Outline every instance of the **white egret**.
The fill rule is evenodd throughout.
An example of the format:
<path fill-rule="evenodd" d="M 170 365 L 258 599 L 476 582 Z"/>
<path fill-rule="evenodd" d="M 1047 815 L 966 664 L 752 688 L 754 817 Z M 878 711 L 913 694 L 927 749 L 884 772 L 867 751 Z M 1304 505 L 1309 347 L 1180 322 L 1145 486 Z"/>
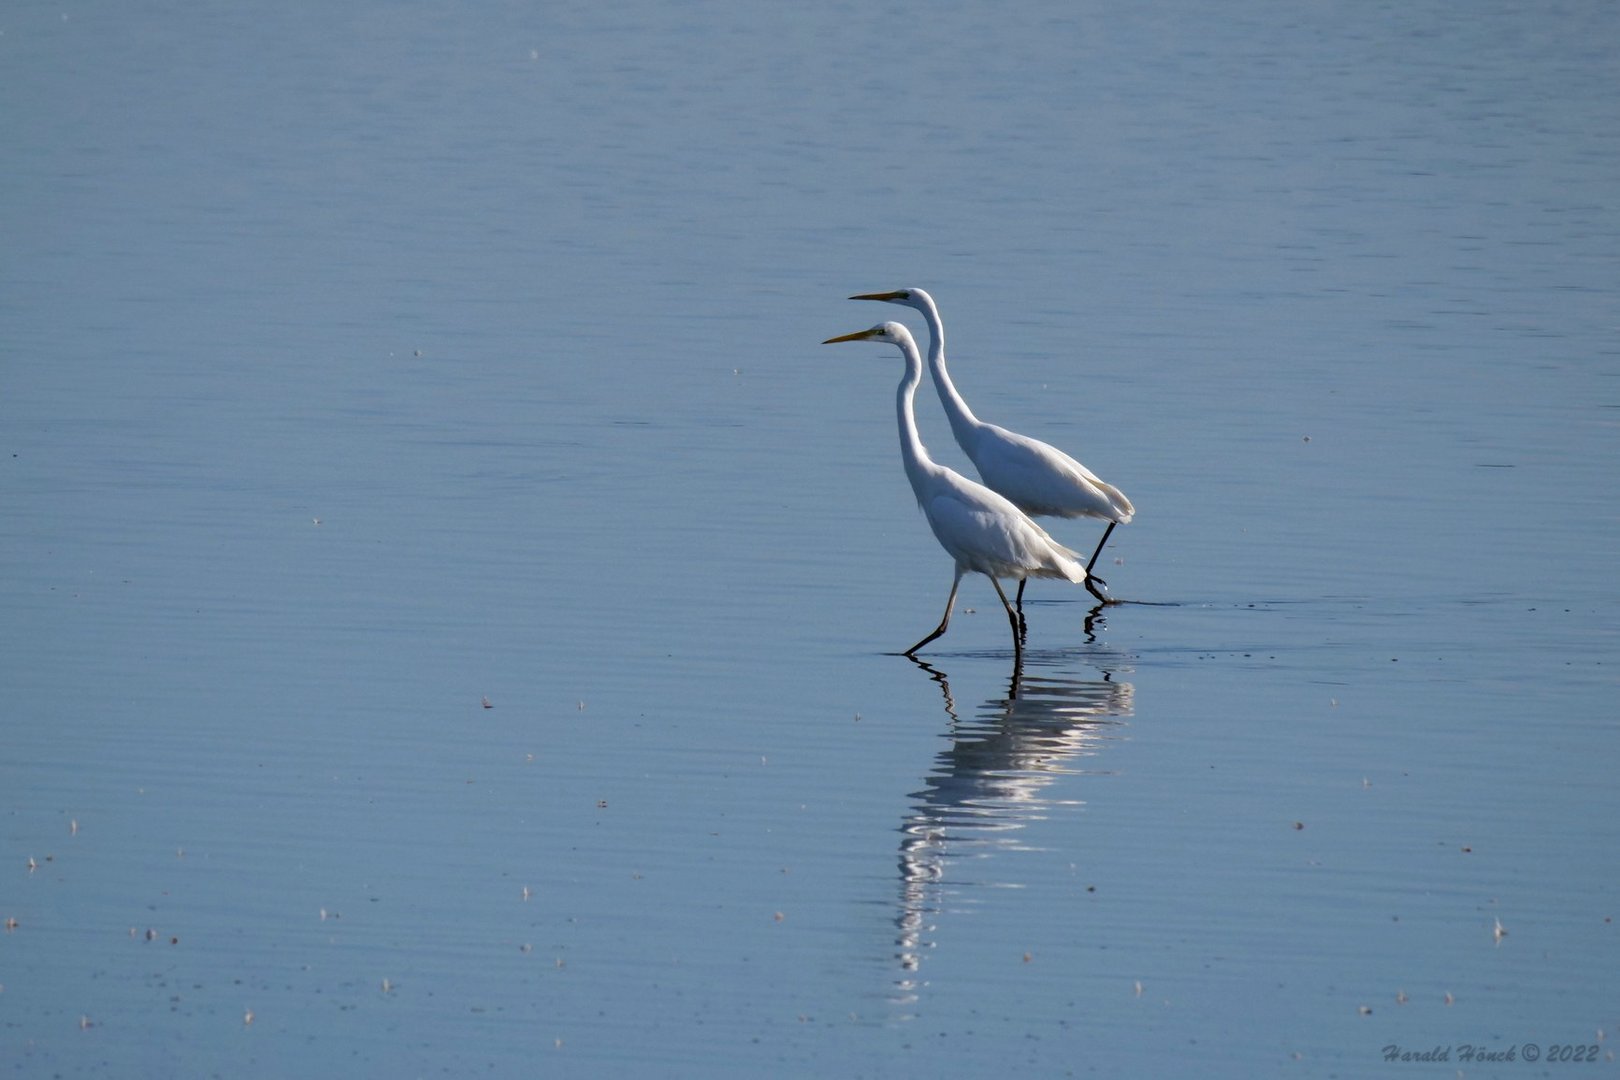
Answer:
<path fill-rule="evenodd" d="M 905 288 L 897 291 L 855 295 L 851 299 L 889 302 L 914 308 L 923 314 L 930 329 L 929 369 L 956 440 L 978 471 L 984 484 L 1033 516 L 1088 517 L 1106 520 L 1109 524 L 1086 566 L 1088 573 L 1087 586 L 1100 600 L 1090 573 L 1115 526 L 1131 522 L 1135 509 L 1121 490 L 1103 481 L 1071 456 L 1046 443 L 977 419 L 953 384 L 946 368 L 943 325 L 933 298 L 921 288 Z M 1016 598 L 1021 611 L 1022 581 Z"/>
<path fill-rule="evenodd" d="M 989 577 L 1006 611 L 1013 630 L 1015 653 L 1021 652 L 1020 620 L 999 584 L 998 577 L 1017 577 L 1021 583 L 1028 577 L 1059 577 L 1081 584 L 1089 579 L 1078 554 L 1060 545 L 1008 499 L 932 460 L 920 438 L 914 417 L 914 396 L 921 379 L 922 361 L 908 329 L 896 322 L 886 322 L 867 330 L 829 339 L 826 343 L 869 340 L 897 345 L 905 358 L 906 370 L 897 390 L 897 416 L 903 467 L 919 504 L 941 546 L 955 561 L 955 574 L 943 617 L 937 628 L 904 652 L 908 656 L 946 632 L 961 580 L 969 571 L 982 573 Z"/>

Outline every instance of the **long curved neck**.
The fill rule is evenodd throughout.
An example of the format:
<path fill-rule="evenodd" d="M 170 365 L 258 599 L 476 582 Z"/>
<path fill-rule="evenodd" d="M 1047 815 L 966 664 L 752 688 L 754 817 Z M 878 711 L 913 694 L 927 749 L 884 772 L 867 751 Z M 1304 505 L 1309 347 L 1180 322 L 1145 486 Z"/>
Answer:
<path fill-rule="evenodd" d="M 957 442 L 965 448 L 969 445 L 971 433 L 981 424 L 955 387 L 946 368 L 943 325 L 934 302 L 926 294 L 920 297 L 920 308 L 926 319 L 930 330 L 929 369 L 943 407 Z"/>
<path fill-rule="evenodd" d="M 914 413 L 914 396 L 921 379 L 921 360 L 912 341 L 904 341 L 899 343 L 906 362 L 906 371 L 897 389 L 896 404 L 901 453 L 904 468 L 915 495 L 921 500 L 924 490 L 924 477 L 937 467 L 929 456 L 918 431 Z"/>

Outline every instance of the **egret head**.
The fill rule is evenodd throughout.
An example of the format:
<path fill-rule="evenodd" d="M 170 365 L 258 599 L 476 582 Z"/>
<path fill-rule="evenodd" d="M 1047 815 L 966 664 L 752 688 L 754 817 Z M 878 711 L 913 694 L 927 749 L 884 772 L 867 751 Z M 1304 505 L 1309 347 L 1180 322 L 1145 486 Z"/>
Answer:
<path fill-rule="evenodd" d="M 893 321 L 880 324 L 865 330 L 829 339 L 824 344 L 852 341 L 871 341 L 889 343 L 900 345 L 914 344 L 909 331 L 902 325 Z"/>
<path fill-rule="evenodd" d="M 850 299 L 888 302 L 923 310 L 932 305 L 932 299 L 924 290 L 917 288 L 906 288 L 895 291 L 853 295 Z"/>

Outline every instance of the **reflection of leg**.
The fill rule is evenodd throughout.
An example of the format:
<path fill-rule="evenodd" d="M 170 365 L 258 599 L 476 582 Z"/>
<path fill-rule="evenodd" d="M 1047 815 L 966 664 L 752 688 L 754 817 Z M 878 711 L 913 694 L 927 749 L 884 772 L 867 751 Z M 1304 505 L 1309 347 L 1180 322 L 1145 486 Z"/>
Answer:
<path fill-rule="evenodd" d="M 1005 609 L 1009 619 L 1013 635 L 1013 641 L 1015 649 L 1015 655 L 1021 655 L 1020 615 L 1014 611 L 1013 607 L 1008 601 L 998 581 L 993 575 L 989 577 Z"/>
<path fill-rule="evenodd" d="M 965 571 L 959 565 L 956 570 L 946 607 L 941 621 L 935 630 L 906 650 L 904 654 L 910 656 L 923 646 L 944 634 L 948 626 L 961 580 Z"/>
<path fill-rule="evenodd" d="M 1088 642 L 1095 642 L 1095 630 L 1100 626 L 1105 624 L 1103 613 L 1107 602 L 1094 606 L 1087 614 L 1084 621 L 1084 629 Z"/>
<path fill-rule="evenodd" d="M 1010 681 L 1008 697 L 1009 702 L 1017 700 L 1021 692 L 1022 666 L 1023 658 L 1020 650 L 1015 650 L 1013 670 Z"/>

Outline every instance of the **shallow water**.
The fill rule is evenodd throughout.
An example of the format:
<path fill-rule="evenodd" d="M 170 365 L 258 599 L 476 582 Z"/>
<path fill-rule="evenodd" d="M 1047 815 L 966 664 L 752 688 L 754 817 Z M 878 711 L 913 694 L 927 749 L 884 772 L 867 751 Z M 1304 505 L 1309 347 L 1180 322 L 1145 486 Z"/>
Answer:
<path fill-rule="evenodd" d="M 4 17 L 0 269 L 0 679 L 7 750 L 0 763 L 0 1066 L 17 1075 L 979 1075 L 1011 1067 L 1035 1075 L 1531 1075 L 1561 1046 L 1593 1046 L 1607 1075 L 1616 1014 L 1616 492 L 1620 442 L 1617 14 L 1607 6 L 1348 9 L 1163 4 L 1025 15 L 937 5 L 925 23 L 866 8 L 617 7 L 20 9 Z M 1021 667 L 992 591 L 970 579 L 951 630 L 915 663 L 893 654 L 936 622 L 951 572 L 912 504 L 895 456 L 893 349 L 817 342 L 910 312 L 842 298 L 912 284 L 941 301 L 957 383 L 979 414 L 1059 443 L 1131 495 L 1140 516 L 1115 533 L 1100 568 L 1122 603 L 1097 612 L 1079 589 L 1036 581 Z M 919 420 L 936 458 L 970 472 L 928 396 Z M 1385 1065 L 1387 1047 L 1450 1050 L 1445 1063 Z M 1055 522 L 1060 540 L 1089 549 L 1095 525 Z M 1541 1065 L 1476 1059 L 1535 1043 Z"/>

